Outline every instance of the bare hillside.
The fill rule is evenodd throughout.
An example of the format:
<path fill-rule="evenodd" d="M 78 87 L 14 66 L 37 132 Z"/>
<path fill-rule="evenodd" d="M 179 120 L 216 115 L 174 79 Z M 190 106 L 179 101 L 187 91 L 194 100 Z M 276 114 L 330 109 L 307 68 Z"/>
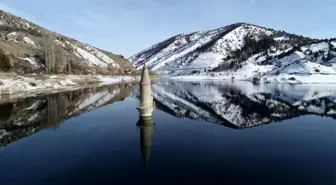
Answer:
<path fill-rule="evenodd" d="M 8 59 L 9 57 L 10 67 L 10 71 L 20 74 L 34 73 L 71 74 L 86 74 L 121 75 L 133 70 L 134 69 L 131 63 L 121 55 L 114 54 L 76 40 L 60 34 L 53 32 L 19 17 L 13 15 L 4 11 L 0 10 L 0 48 Z"/>

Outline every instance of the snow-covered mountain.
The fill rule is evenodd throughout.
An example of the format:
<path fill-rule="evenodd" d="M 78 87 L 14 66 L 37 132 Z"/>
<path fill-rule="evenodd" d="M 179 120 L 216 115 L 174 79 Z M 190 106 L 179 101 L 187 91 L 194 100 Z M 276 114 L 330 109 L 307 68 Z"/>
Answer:
<path fill-rule="evenodd" d="M 57 128 L 60 124 L 66 120 L 90 111 L 108 104 L 123 100 L 133 92 L 135 86 L 126 84 L 120 84 L 116 85 L 83 89 L 75 91 L 48 95 L 40 97 L 35 97 L 13 100 L 9 100 L 9 102 L 0 102 L 0 147 L 5 146 L 11 143 L 47 128 Z"/>
<path fill-rule="evenodd" d="M 179 34 L 155 45 L 131 57 L 130 60 L 136 68 L 140 68 L 146 57 L 149 68 L 162 75 L 175 76 L 194 79 L 199 78 L 206 78 L 252 80 L 255 78 L 264 81 L 300 81 L 295 79 L 296 76 L 318 76 L 320 81 L 327 80 L 332 77 L 336 79 L 336 39 L 322 40 L 318 40 L 261 27 L 255 25 L 242 23 L 236 23 L 228 26 L 213 30 L 196 32 L 188 34 Z"/>
<path fill-rule="evenodd" d="M 277 122 L 299 116 L 312 114 L 331 117 L 336 119 L 336 86 L 325 85 L 325 86 L 320 85 L 310 86 L 303 85 L 293 86 L 264 84 L 257 86 L 247 82 L 239 82 L 222 84 L 218 82 L 192 82 L 166 82 L 153 85 L 153 96 L 157 108 L 175 116 L 199 120 L 203 120 L 234 128 L 248 128 L 273 122 Z"/>
<path fill-rule="evenodd" d="M 55 63 L 55 72 L 60 73 L 87 74 L 124 74 L 126 69 L 134 69 L 131 63 L 121 55 L 117 55 L 107 51 L 89 45 L 68 37 L 46 29 L 24 19 L 0 10 L 0 49 L 10 58 L 10 62 L 12 67 L 12 71 L 19 73 L 41 73 L 46 72 L 46 51 L 48 51 L 48 57 L 53 56 Z"/>

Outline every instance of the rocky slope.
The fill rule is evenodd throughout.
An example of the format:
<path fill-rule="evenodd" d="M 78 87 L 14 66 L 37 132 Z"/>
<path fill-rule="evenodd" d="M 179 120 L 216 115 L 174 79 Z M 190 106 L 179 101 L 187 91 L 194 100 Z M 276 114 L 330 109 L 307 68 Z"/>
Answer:
<path fill-rule="evenodd" d="M 336 119 L 336 86 L 308 86 L 302 85 L 296 86 L 286 85 L 266 85 L 256 86 L 246 82 L 227 84 L 203 82 L 186 83 L 178 82 L 168 82 L 166 83 L 160 83 L 153 85 L 153 95 L 156 107 L 174 116 L 207 121 L 212 122 L 233 128 L 247 128 L 288 119 L 305 115 L 312 115 L 327 116 Z"/>
<path fill-rule="evenodd" d="M 19 73 L 46 73 L 48 67 L 46 63 L 47 56 L 53 56 L 55 62 L 54 66 L 53 73 L 89 74 L 125 74 L 125 70 L 130 70 L 134 69 L 130 62 L 122 56 L 111 53 L 57 33 L 48 30 L 21 18 L 0 10 L 0 47 L 6 55 L 10 57 L 10 62 L 12 66 L 12 71 Z"/>
<path fill-rule="evenodd" d="M 319 76 L 318 81 L 329 80 L 326 78 L 336 77 L 336 44 L 336 39 L 318 40 L 274 30 L 250 24 L 240 23 L 239 23 L 213 30 L 196 32 L 188 34 L 179 34 L 155 45 L 131 57 L 130 59 L 134 66 L 138 68 L 142 65 L 146 56 L 149 68 L 162 75 L 175 76 L 189 76 L 186 78 L 198 78 L 202 79 L 207 78 L 230 79 L 253 80 L 253 78 L 264 81 L 281 81 L 288 82 L 292 81 L 296 82 L 295 77 L 300 76 L 312 77 Z M 295 75 L 292 79 L 290 75 Z"/>

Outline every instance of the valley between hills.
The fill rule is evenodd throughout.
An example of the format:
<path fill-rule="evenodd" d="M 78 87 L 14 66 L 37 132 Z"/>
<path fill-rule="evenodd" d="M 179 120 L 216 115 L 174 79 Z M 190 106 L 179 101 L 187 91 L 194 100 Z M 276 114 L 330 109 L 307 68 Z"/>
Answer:
<path fill-rule="evenodd" d="M 0 10 L 0 95 L 35 93 L 77 88 L 91 84 L 107 84 L 137 81 L 142 67 L 145 61 L 153 76 L 173 80 L 187 80 L 191 81 L 208 80 L 232 80 L 249 81 L 255 83 L 287 83 L 291 84 L 314 83 L 336 83 L 336 38 L 320 39 L 315 39 L 246 23 L 238 23 L 212 30 L 201 31 L 190 33 L 179 34 L 141 51 L 127 59 L 123 55 L 110 52 L 81 42 L 77 40 L 49 30 L 22 18 Z"/>

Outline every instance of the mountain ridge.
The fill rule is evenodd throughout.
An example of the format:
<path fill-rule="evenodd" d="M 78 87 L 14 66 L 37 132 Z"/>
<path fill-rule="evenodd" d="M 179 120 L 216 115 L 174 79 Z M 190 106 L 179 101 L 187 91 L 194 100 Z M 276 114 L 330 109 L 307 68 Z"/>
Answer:
<path fill-rule="evenodd" d="M 276 30 L 247 23 L 237 23 L 216 29 L 175 35 L 144 50 L 129 58 L 129 59 L 137 69 L 142 65 L 146 56 L 149 68 L 158 73 L 165 76 L 219 76 L 223 75 L 246 80 L 251 80 L 254 78 L 261 78 L 260 73 L 267 73 L 279 67 L 278 65 L 285 66 L 292 63 L 296 60 L 313 62 L 325 66 L 330 67 L 330 75 L 336 75 L 336 69 L 335 60 L 336 52 L 336 39 L 314 39 Z M 255 64 L 254 68 L 263 71 L 259 72 L 247 71 L 250 75 L 243 78 L 233 72 L 247 72 L 240 69 L 251 64 Z M 283 58 L 289 56 L 296 52 L 302 55 L 298 58 L 281 63 Z M 309 48 L 315 44 L 324 44 L 328 44 L 322 48 Z M 265 66 L 269 68 L 265 71 Z"/>

